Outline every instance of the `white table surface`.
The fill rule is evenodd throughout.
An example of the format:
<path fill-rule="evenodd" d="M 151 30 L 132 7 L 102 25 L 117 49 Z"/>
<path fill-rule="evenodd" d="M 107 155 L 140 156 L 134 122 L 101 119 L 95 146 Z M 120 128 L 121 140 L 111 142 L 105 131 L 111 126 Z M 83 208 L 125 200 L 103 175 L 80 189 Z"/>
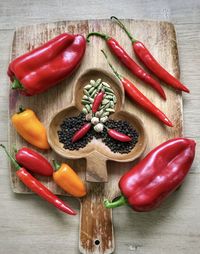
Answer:
<path fill-rule="evenodd" d="M 7 145 L 8 139 L 8 92 L 9 88 L 6 74 L 13 34 L 15 27 L 30 24 L 63 20 L 80 19 L 91 19 L 108 18 L 113 15 L 123 18 L 162 20 L 173 22 L 176 29 L 178 44 L 181 73 L 181 80 L 190 87 L 191 95 L 184 95 L 184 132 L 186 137 L 194 138 L 198 143 L 200 139 L 200 9 L 200 1 L 188 0 L 160 1 L 140 0 L 109 1 L 85 0 L 45 0 L 20 0 L 0 0 L 0 142 Z M 190 173 L 181 189 L 169 198 L 160 209 L 150 213 L 138 214 L 125 207 L 119 208 L 114 211 L 114 220 L 116 244 L 116 254 L 130 254 L 134 253 L 149 254 L 181 254 L 200 253 L 200 167 L 199 162 L 200 154 L 198 144 L 195 162 Z M 78 254 L 78 240 L 79 218 L 67 216 L 58 212 L 35 195 L 18 195 L 13 193 L 10 186 L 7 161 L 1 150 L 0 155 L 1 166 L 0 173 L 0 254 L 74 254 Z M 70 198 L 64 198 L 77 209 L 79 208 L 78 202 Z"/>

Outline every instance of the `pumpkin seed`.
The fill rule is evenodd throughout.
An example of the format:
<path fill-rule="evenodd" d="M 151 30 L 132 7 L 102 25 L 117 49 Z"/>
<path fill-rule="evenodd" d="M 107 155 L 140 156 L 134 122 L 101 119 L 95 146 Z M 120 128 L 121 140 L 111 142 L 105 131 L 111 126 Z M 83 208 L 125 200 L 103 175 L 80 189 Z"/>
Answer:
<path fill-rule="evenodd" d="M 86 108 L 83 108 L 82 111 L 84 114 L 87 114 L 88 112 Z"/>
<path fill-rule="evenodd" d="M 113 102 L 116 103 L 117 101 L 115 94 L 113 97 Z"/>
<path fill-rule="evenodd" d="M 99 112 L 100 117 L 104 112 L 104 109 L 101 109 Z"/>
<path fill-rule="evenodd" d="M 108 119 L 108 116 L 103 116 L 105 117 L 101 117 L 100 120 L 101 123 L 105 123 Z"/>
<path fill-rule="evenodd" d="M 94 81 L 96 80 L 90 80 L 90 84 L 93 86 L 94 86 L 96 82 Z"/>
<path fill-rule="evenodd" d="M 87 100 L 89 99 L 87 95 L 84 95 L 82 98 L 82 99 Z"/>
<path fill-rule="evenodd" d="M 101 79 L 98 79 L 95 84 L 94 86 L 95 88 L 99 86 L 101 83 Z"/>
<path fill-rule="evenodd" d="M 84 89 L 89 90 L 92 86 L 93 85 L 89 84 L 85 86 Z"/>
<path fill-rule="evenodd" d="M 109 116 L 110 113 L 108 112 L 104 112 L 102 115 L 102 117 Z"/>
<path fill-rule="evenodd" d="M 83 93 L 88 96 L 89 96 L 89 92 L 85 89 L 84 88 Z"/>
<path fill-rule="evenodd" d="M 106 87 L 104 87 L 105 91 L 109 91 L 108 92 L 114 93 L 113 89 Z"/>
<path fill-rule="evenodd" d="M 83 105 L 90 104 L 90 102 L 86 100 L 82 99 L 82 101 L 81 101 Z"/>
<path fill-rule="evenodd" d="M 110 88 L 110 85 L 108 83 L 104 82 L 102 82 L 103 86 Z"/>
<path fill-rule="evenodd" d="M 106 109 L 110 107 L 110 102 L 104 106 L 104 109 Z"/>
<path fill-rule="evenodd" d="M 91 87 L 88 92 L 89 92 L 90 95 L 95 89 L 94 87 L 93 87 Z"/>
<path fill-rule="evenodd" d="M 115 112 L 115 110 L 111 108 L 107 108 L 106 111 L 109 112 Z"/>
<path fill-rule="evenodd" d="M 103 99 L 102 104 L 103 105 L 104 105 L 110 102 L 109 100 L 105 99 Z"/>
<path fill-rule="evenodd" d="M 113 108 L 114 108 L 114 102 L 112 101 L 110 101 L 110 107 Z"/>
<path fill-rule="evenodd" d="M 89 100 L 92 104 L 94 101 L 94 99 L 90 97 L 89 96 Z"/>
<path fill-rule="evenodd" d="M 91 106 L 88 104 L 84 106 L 86 107 L 84 108 L 86 108 L 88 112 L 91 110 Z"/>
<path fill-rule="evenodd" d="M 106 92 L 105 90 L 106 95 L 110 95 L 113 96 L 115 94 L 107 91 Z"/>
<path fill-rule="evenodd" d="M 94 98 L 97 91 L 96 89 L 91 93 L 90 97 Z"/>
<path fill-rule="evenodd" d="M 98 92 L 99 91 L 101 90 L 103 85 L 102 84 L 101 82 L 97 88 Z"/>
<path fill-rule="evenodd" d="M 104 98 L 112 100 L 113 99 L 113 95 L 106 95 L 106 97 Z"/>

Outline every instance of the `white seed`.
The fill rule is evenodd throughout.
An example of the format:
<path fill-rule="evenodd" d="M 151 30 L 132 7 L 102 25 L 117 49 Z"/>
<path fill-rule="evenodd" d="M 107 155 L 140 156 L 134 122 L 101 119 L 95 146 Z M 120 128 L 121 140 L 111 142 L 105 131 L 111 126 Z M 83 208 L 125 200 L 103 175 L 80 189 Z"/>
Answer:
<path fill-rule="evenodd" d="M 88 100 L 88 96 L 86 95 L 85 94 L 82 98 L 82 99 L 87 100 Z"/>
<path fill-rule="evenodd" d="M 102 132 L 104 127 L 105 126 L 101 123 L 99 123 L 94 126 L 94 130 L 97 132 Z"/>
<path fill-rule="evenodd" d="M 93 117 L 92 116 L 91 123 L 95 125 L 99 123 L 99 118 L 95 117 Z"/>
<path fill-rule="evenodd" d="M 82 111 L 85 115 L 86 114 L 88 113 L 86 108 L 83 108 Z"/>
<path fill-rule="evenodd" d="M 107 108 L 106 111 L 109 112 L 115 112 L 115 110 L 110 108 Z"/>
<path fill-rule="evenodd" d="M 90 80 L 90 84 L 93 86 L 94 86 L 96 82 L 94 81 L 96 80 Z"/>
<path fill-rule="evenodd" d="M 89 89 L 93 86 L 90 84 L 87 85 L 83 88 L 87 90 Z"/>
<path fill-rule="evenodd" d="M 104 82 L 102 82 L 103 86 L 110 88 L 110 85 L 108 83 Z"/>
<path fill-rule="evenodd" d="M 104 123 L 108 120 L 108 116 L 103 116 L 105 117 L 100 118 L 100 122 L 103 123 Z"/>
<path fill-rule="evenodd" d="M 104 105 L 110 102 L 109 100 L 105 99 L 103 99 L 102 104 L 103 105 Z"/>

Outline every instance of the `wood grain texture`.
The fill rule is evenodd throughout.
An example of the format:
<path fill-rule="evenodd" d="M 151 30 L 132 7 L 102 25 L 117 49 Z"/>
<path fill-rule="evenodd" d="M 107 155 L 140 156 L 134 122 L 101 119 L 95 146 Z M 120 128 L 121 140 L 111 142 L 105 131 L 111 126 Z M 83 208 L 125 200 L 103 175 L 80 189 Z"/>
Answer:
<path fill-rule="evenodd" d="M 168 199 L 166 203 L 159 209 L 151 213 L 145 214 L 134 213 L 127 207 L 122 207 L 113 211 L 113 216 L 115 229 L 116 247 L 115 254 L 125 253 L 130 254 L 136 253 L 149 254 L 178 254 L 199 253 L 200 215 L 199 211 L 200 198 L 199 194 L 200 170 L 199 162 L 200 154 L 199 144 L 200 140 L 200 115 L 199 111 L 200 105 L 199 73 L 198 68 L 200 64 L 200 4 L 199 0 L 184 1 L 176 0 L 172 1 L 160 0 L 153 1 L 147 0 L 136 0 L 132 1 L 126 0 L 112 1 L 98 0 L 91 1 L 77 0 L 70 1 L 56 0 L 34 0 L 10 1 L 0 0 L 0 50 L 1 54 L 0 63 L 0 81 L 1 85 L 0 102 L 0 142 L 7 145 L 8 139 L 8 129 L 7 124 L 9 120 L 7 111 L 8 105 L 8 79 L 6 73 L 14 28 L 23 25 L 71 19 L 109 18 L 112 14 L 122 18 L 161 20 L 170 21 L 174 23 L 177 35 L 182 82 L 188 85 L 191 91 L 190 95 L 184 94 L 184 135 L 196 139 L 197 143 L 197 150 L 196 159 L 192 167 L 191 172 L 182 188 Z M 0 204 L 0 253 L 19 254 L 35 253 L 62 254 L 67 253 L 78 254 L 78 238 L 79 220 L 78 216 L 71 218 L 60 213 L 34 195 L 19 195 L 13 194 L 9 183 L 8 166 L 4 154 L 0 152 L 1 169 L 0 174 L 0 193 L 1 197 Z M 78 208 L 78 204 L 75 199 L 65 198 L 73 207 Z M 84 164 L 84 161 L 79 161 L 76 165 Z M 130 165 L 123 165 L 127 170 Z"/>
<path fill-rule="evenodd" d="M 87 198 L 82 200 L 81 204 L 80 233 L 80 249 L 82 253 L 112 253 L 114 249 L 114 239 L 112 227 L 112 219 L 111 212 L 104 208 L 101 201 L 105 198 L 113 199 L 119 194 L 118 181 L 124 171 L 117 163 L 110 162 L 110 167 L 116 169 L 109 172 L 109 181 L 106 185 L 97 184 L 88 184 L 88 190 L 90 194 Z M 23 105 L 34 110 L 46 127 L 51 120 L 53 115 L 59 110 L 68 106 L 72 100 L 71 91 L 82 73 L 86 71 L 89 67 L 99 67 L 103 66 L 108 72 L 109 70 L 104 58 L 100 51 L 101 48 L 105 48 L 105 43 L 102 39 L 94 37 L 88 46 L 85 57 L 81 66 L 75 74 L 47 92 L 33 97 L 21 97 L 17 91 L 10 91 L 10 116 L 14 114 L 17 110 L 19 105 Z M 145 154 L 159 144 L 171 138 L 181 136 L 182 134 L 182 101 L 180 92 L 177 92 L 170 88 L 165 86 L 165 90 L 167 97 L 167 102 L 160 99 L 155 92 L 124 69 L 115 58 L 110 56 L 114 65 L 118 67 L 120 73 L 131 79 L 148 98 L 152 101 L 172 120 L 174 127 L 169 129 L 127 99 L 123 109 L 135 114 L 147 126 L 146 131 L 148 139 L 147 148 Z M 119 43 L 130 51 L 131 45 L 128 39 L 117 24 L 108 20 L 90 20 L 88 21 L 71 21 L 37 25 L 18 28 L 15 33 L 13 42 L 12 59 L 42 44 L 62 32 L 81 33 L 85 35 L 90 31 L 101 31 L 114 37 L 119 39 Z M 179 66 L 175 32 L 172 24 L 165 22 L 158 22 L 127 20 L 125 23 L 129 30 L 133 29 L 135 34 L 136 38 L 142 33 L 142 40 L 162 65 L 171 73 L 179 78 Z M 11 175 L 13 191 L 17 193 L 31 193 L 18 179 L 15 174 L 15 169 L 11 167 Z M 24 141 L 10 125 L 10 150 L 14 142 L 19 147 L 24 145 L 32 147 Z M 65 194 L 62 190 L 57 187 L 50 177 L 48 178 L 37 176 L 43 183 L 56 194 Z M 77 168 L 72 160 L 72 168 L 76 168 L 82 177 L 85 171 L 84 164 Z M 43 153 L 50 160 L 56 155 L 51 151 Z M 88 223 L 88 218 L 92 218 L 94 222 Z M 98 160 L 96 164 L 94 163 L 93 167 L 98 167 Z M 57 161 L 63 160 L 57 156 Z M 110 225 L 107 230 L 104 225 Z M 96 240 L 100 242 L 96 245 Z M 94 157 L 91 161 L 95 162 Z M 72 158 L 69 153 L 69 158 Z"/>

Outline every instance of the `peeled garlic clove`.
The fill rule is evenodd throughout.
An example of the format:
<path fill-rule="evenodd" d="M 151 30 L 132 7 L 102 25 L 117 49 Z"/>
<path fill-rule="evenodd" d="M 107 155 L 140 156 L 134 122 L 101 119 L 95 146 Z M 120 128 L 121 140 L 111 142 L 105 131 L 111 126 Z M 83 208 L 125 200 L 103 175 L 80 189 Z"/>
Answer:
<path fill-rule="evenodd" d="M 95 125 L 99 123 L 99 118 L 95 117 L 93 117 L 92 116 L 91 123 Z"/>

